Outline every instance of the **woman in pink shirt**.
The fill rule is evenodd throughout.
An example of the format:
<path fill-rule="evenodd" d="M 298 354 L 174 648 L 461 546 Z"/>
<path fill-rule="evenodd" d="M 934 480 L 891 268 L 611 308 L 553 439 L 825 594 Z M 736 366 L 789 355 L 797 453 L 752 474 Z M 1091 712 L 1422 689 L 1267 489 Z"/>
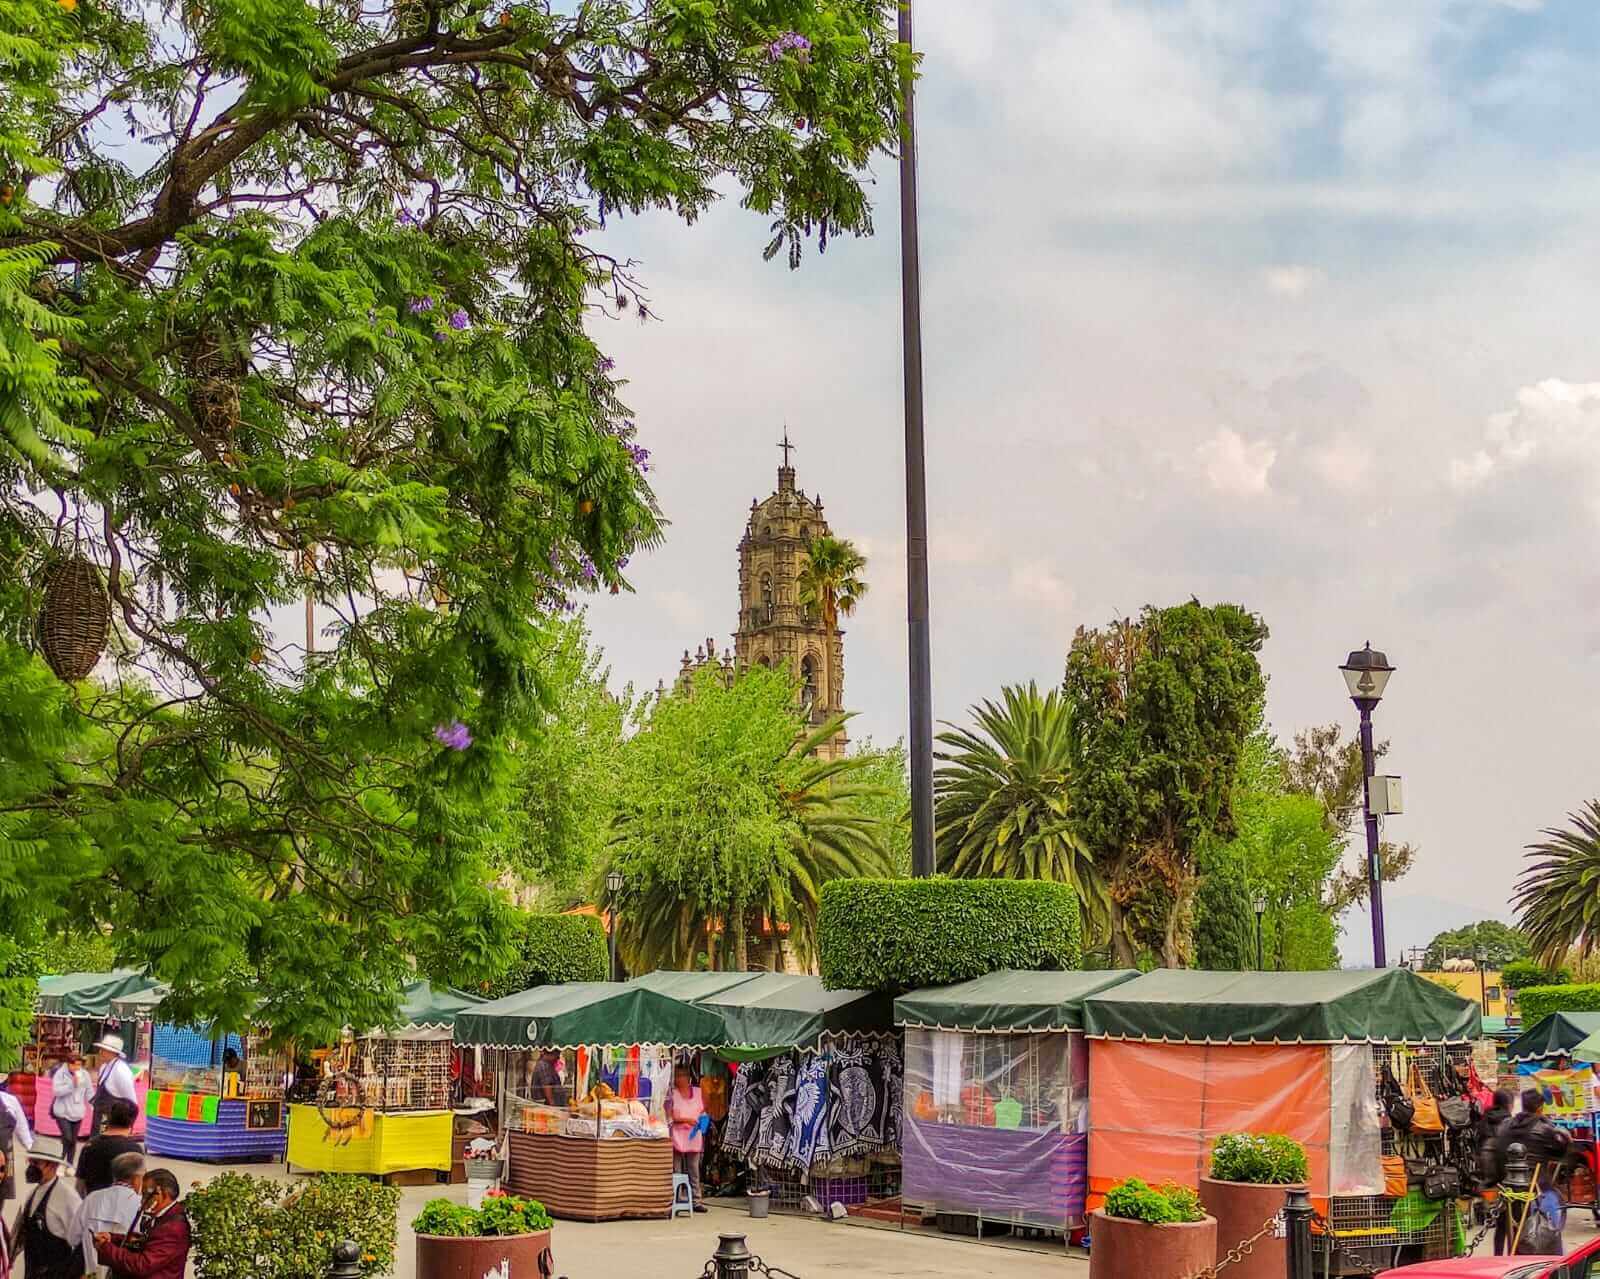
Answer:
<path fill-rule="evenodd" d="M 704 1146 L 702 1118 L 706 1115 L 701 1092 L 688 1065 L 679 1064 L 674 1072 L 674 1086 L 667 1098 L 665 1108 L 669 1122 L 674 1155 L 674 1171 L 689 1177 L 692 1190 L 694 1212 L 708 1211 L 701 1201 L 701 1169 Z"/>

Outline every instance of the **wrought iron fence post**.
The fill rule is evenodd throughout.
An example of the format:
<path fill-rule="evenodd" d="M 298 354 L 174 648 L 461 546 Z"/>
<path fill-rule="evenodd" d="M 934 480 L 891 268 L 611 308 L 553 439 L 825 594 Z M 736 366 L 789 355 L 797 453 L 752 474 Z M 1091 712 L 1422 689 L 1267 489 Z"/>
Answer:
<path fill-rule="evenodd" d="M 1287 1241 L 1287 1279 L 1313 1279 L 1310 1223 L 1313 1210 L 1309 1195 L 1305 1190 L 1293 1189 L 1287 1191 L 1284 1212 Z"/>
<path fill-rule="evenodd" d="M 362 1250 L 357 1241 L 347 1240 L 336 1245 L 333 1252 L 333 1263 L 329 1273 L 329 1279 L 360 1279 Z"/>
<path fill-rule="evenodd" d="M 716 1279 L 748 1279 L 752 1256 L 746 1244 L 746 1237 L 741 1234 L 720 1234 L 718 1247 L 712 1258 L 715 1265 Z"/>

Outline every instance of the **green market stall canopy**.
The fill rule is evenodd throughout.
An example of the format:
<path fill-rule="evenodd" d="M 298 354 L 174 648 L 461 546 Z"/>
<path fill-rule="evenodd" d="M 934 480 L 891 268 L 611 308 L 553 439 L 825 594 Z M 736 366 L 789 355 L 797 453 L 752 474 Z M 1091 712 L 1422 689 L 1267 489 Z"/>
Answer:
<path fill-rule="evenodd" d="M 1583 1041 L 1600 1030 L 1600 1012 L 1573 1012 L 1553 1012 L 1519 1034 L 1504 1050 L 1508 1059 L 1513 1062 L 1538 1061 L 1571 1054 Z"/>
<path fill-rule="evenodd" d="M 83 1018 L 105 1017 L 111 1015 L 112 1002 L 152 988 L 158 983 L 140 970 L 114 970 L 108 973 L 76 973 L 40 978 L 35 1011 L 40 1015 Z"/>
<path fill-rule="evenodd" d="M 484 1000 L 448 987 L 435 987 L 424 979 L 406 984 L 397 1018 L 397 1026 L 400 1031 L 454 1031 L 459 1013 L 482 1005 Z"/>
<path fill-rule="evenodd" d="M 816 976 L 765 971 L 749 973 L 659 971 L 639 977 L 631 983 L 689 1002 L 716 1014 L 723 1022 L 727 1038 L 719 1054 L 734 1059 L 753 1059 L 795 1048 L 814 1047 L 824 1035 L 888 1033 L 892 1030 L 892 1007 L 889 995 L 854 989 L 828 990 Z"/>
<path fill-rule="evenodd" d="M 1085 1024 L 1089 1037 L 1193 1043 L 1427 1043 L 1468 1042 L 1481 1036 L 1479 1005 L 1402 969 L 1273 973 L 1158 970 L 1090 997 L 1085 1004 Z"/>
<path fill-rule="evenodd" d="M 682 1001 L 694 1003 L 753 980 L 761 974 L 746 972 L 657 970 L 632 979 L 629 984 L 643 987 Z"/>
<path fill-rule="evenodd" d="M 592 1045 L 656 1044 L 680 1048 L 715 1049 L 728 1041 L 723 1020 L 711 1011 L 633 983 L 565 983 L 538 987 L 465 1009 L 456 1015 L 455 1041 L 459 1043 L 517 1050 L 540 1048 L 574 1048 Z"/>
<path fill-rule="evenodd" d="M 1087 997 L 1140 977 L 1137 970 L 1035 972 L 1002 969 L 961 983 L 911 992 L 894 1001 L 894 1023 L 909 1028 L 990 1033 L 1037 1033 L 1083 1029 L 1083 1003 Z"/>

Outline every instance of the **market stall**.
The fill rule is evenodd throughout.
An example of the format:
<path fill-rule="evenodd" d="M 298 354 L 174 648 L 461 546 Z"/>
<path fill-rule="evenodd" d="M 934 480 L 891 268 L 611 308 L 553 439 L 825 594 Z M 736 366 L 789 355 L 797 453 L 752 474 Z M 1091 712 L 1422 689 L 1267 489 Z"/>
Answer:
<path fill-rule="evenodd" d="M 725 1188 L 765 1191 L 775 1207 L 798 1207 L 808 1195 L 824 1206 L 836 1203 L 855 1210 L 899 1195 L 902 1079 L 902 1054 L 889 995 L 860 990 L 827 990 L 815 976 L 761 971 L 695 996 L 691 1001 L 722 1019 L 728 1039 L 702 1071 L 701 1086 L 713 1124 L 711 1136 L 712 1169 L 722 1168 L 717 1156 L 733 1165 L 737 1175 Z M 727 974 L 652 974 L 656 980 L 716 978 Z M 681 983 L 675 986 L 683 998 L 689 994 Z"/>
<path fill-rule="evenodd" d="M 906 1116 L 903 1141 L 905 1202 L 936 1214 L 948 1228 L 981 1235 L 984 1222 L 1065 1231 L 1082 1223 L 1087 1187 L 1087 1137 L 1084 1120 L 1088 1089 L 1087 1053 L 1082 1020 L 1084 998 L 1137 977 L 1135 970 L 1094 972 L 997 972 L 960 984 L 912 992 L 895 1000 L 894 1017 L 906 1034 Z"/>
<path fill-rule="evenodd" d="M 1590 1036 L 1600 1032 L 1600 1012 L 1554 1012 L 1518 1033 L 1504 1049 L 1505 1058 L 1515 1066 L 1535 1065 L 1539 1068 L 1568 1064 L 1577 1046 Z"/>
<path fill-rule="evenodd" d="M 143 1106 L 149 1083 L 149 1027 L 136 1020 L 121 1020 L 112 1013 L 112 1002 L 152 988 L 155 982 L 140 970 L 116 970 L 106 973 L 74 973 L 40 978 L 30 1040 L 23 1050 L 24 1071 L 32 1078 L 31 1116 L 35 1131 L 59 1136 L 59 1127 L 51 1112 L 54 1095 L 50 1074 L 71 1050 L 81 1053 L 92 1076 L 95 1072 L 95 1043 L 107 1032 L 119 1034 L 125 1043 L 125 1057 L 134 1076 L 137 1106 L 141 1109 L 134 1128 L 136 1135 L 145 1132 Z M 92 1125 L 92 1117 L 86 1116 L 80 1130 L 86 1136 Z"/>
<path fill-rule="evenodd" d="M 1090 1204 L 1126 1176 L 1198 1186 L 1216 1136 L 1228 1132 L 1284 1132 L 1306 1149 L 1311 1195 L 1346 1251 L 1378 1267 L 1449 1253 L 1460 1240 L 1454 1204 L 1413 1193 L 1403 1164 L 1383 1165 L 1384 1156 L 1403 1156 L 1414 1168 L 1450 1168 L 1456 1155 L 1445 1132 L 1407 1132 L 1380 1123 L 1380 1089 L 1388 1077 L 1442 1096 L 1452 1088 L 1456 1065 L 1468 1062 L 1479 1030 L 1479 1006 L 1402 969 L 1286 973 L 1228 973 L 1160 969 L 1091 997 L 1084 1004 L 1089 1040 Z"/>
<path fill-rule="evenodd" d="M 224 1162 L 280 1159 L 285 1149 L 283 1101 L 289 1062 L 283 1051 L 271 1048 L 265 1034 L 224 1034 L 160 1022 L 159 1008 L 167 990 L 157 987 L 111 1002 L 112 1014 L 124 1023 L 146 1026 L 150 1045 L 149 1086 L 143 1105 L 148 1153 L 195 1160 Z"/>
<path fill-rule="evenodd" d="M 405 987 L 396 1027 L 346 1037 L 324 1060 L 324 1078 L 316 1101 L 288 1105 L 287 1163 L 310 1171 L 384 1175 L 430 1171 L 448 1176 L 454 1159 L 456 1117 L 450 1106 L 460 1063 L 452 1041 L 459 1015 L 482 1002 L 469 995 L 419 981 Z"/>
<path fill-rule="evenodd" d="M 462 1012 L 456 1023 L 456 1042 L 494 1050 L 501 1118 L 507 1141 L 506 1189 L 541 1201 L 553 1216 L 585 1220 L 667 1216 L 671 1204 L 672 1148 L 661 1106 L 678 1056 L 720 1047 L 727 1037 L 722 1020 L 714 1013 L 635 983 L 573 983 L 533 988 Z M 610 1062 L 618 1087 L 599 1081 Z"/>

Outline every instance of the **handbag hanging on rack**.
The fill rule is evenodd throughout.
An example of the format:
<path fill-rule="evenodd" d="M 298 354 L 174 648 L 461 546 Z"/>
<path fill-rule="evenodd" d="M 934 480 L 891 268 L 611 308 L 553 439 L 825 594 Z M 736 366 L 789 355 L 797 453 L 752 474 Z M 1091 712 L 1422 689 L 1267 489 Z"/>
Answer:
<path fill-rule="evenodd" d="M 1415 1062 L 1412 1061 L 1408 1075 L 1406 1094 L 1412 1104 L 1413 1110 L 1410 1126 L 1412 1133 L 1437 1134 L 1444 1132 L 1445 1126 L 1438 1103 Z"/>
<path fill-rule="evenodd" d="M 1403 1134 L 1411 1129 L 1416 1107 L 1402 1088 L 1389 1066 L 1383 1065 L 1380 1088 L 1380 1099 L 1383 1111 L 1394 1130 Z"/>

